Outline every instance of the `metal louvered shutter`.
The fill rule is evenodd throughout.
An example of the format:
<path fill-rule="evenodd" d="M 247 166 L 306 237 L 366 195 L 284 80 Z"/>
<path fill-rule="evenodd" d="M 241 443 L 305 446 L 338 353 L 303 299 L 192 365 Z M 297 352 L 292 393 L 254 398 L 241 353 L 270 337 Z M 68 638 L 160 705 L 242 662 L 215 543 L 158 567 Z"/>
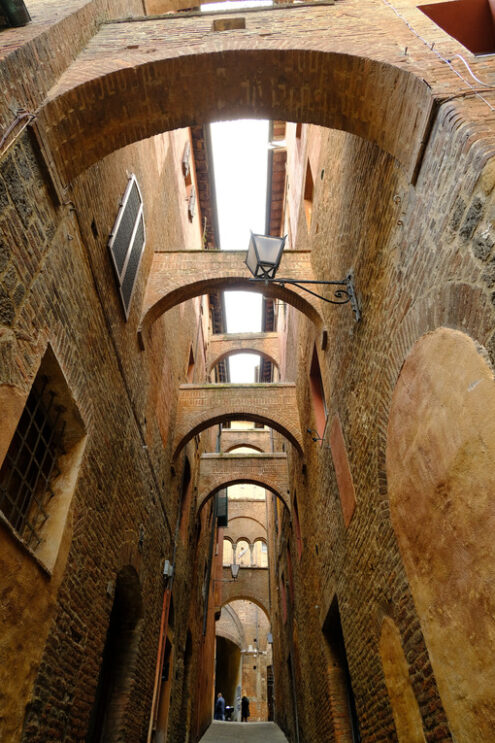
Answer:
<path fill-rule="evenodd" d="M 135 176 L 133 174 L 130 178 L 121 202 L 115 223 L 109 238 L 108 245 L 115 270 L 126 320 L 128 319 L 130 305 L 137 275 L 145 244 L 145 231 L 142 196 Z"/>
<path fill-rule="evenodd" d="M 226 489 L 222 489 L 221 491 L 217 492 L 216 497 L 216 504 L 218 524 L 219 527 L 228 527 L 228 493 Z"/>

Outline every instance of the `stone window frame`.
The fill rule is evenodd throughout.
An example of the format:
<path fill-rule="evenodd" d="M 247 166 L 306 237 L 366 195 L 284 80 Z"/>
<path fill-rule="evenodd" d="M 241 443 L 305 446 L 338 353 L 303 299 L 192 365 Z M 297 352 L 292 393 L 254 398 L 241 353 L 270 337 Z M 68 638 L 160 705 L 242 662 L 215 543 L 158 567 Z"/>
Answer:
<path fill-rule="evenodd" d="M 0 439 L 0 468 L 9 455 L 12 459 L 12 448 L 15 444 L 15 438 L 30 395 L 34 389 L 39 389 L 42 378 L 46 378 L 46 389 L 40 395 L 53 394 L 57 405 L 63 409 L 64 428 L 61 437 L 61 448 L 56 457 L 56 461 L 44 493 L 38 494 L 38 500 L 42 501 L 46 517 L 38 530 L 39 539 L 37 544 L 30 544 L 24 533 L 20 533 L 6 515 L 0 510 L 0 529 L 5 529 L 20 548 L 28 553 L 47 574 L 51 575 L 57 561 L 67 523 L 73 496 L 87 440 L 87 429 L 52 348 L 49 344 L 42 358 L 37 373 L 29 390 L 23 394 L 13 385 L 0 385 L 0 405 L 6 412 L 5 428 Z M 32 503 L 26 509 L 31 509 Z"/>

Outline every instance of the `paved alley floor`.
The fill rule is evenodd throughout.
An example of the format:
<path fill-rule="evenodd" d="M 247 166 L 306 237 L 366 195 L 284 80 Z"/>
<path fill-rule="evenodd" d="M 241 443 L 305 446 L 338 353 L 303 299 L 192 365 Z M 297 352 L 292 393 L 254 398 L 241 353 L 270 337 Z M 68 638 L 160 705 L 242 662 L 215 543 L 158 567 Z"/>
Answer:
<path fill-rule="evenodd" d="M 213 721 L 204 736 L 201 738 L 200 743 L 287 743 L 287 739 L 276 724 L 272 722 L 259 722 L 245 723 Z"/>

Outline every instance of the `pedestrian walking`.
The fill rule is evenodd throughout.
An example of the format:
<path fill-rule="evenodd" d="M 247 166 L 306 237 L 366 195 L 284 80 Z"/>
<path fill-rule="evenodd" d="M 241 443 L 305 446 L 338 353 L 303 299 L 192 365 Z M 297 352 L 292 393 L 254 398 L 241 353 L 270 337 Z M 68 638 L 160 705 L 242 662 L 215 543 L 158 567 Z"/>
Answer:
<path fill-rule="evenodd" d="M 218 692 L 216 702 L 215 704 L 214 717 L 215 720 L 225 720 L 225 701 L 221 692 Z"/>
<path fill-rule="evenodd" d="M 250 714 L 249 707 L 249 699 L 247 696 L 243 696 L 241 700 L 241 721 L 243 722 L 247 722 Z"/>

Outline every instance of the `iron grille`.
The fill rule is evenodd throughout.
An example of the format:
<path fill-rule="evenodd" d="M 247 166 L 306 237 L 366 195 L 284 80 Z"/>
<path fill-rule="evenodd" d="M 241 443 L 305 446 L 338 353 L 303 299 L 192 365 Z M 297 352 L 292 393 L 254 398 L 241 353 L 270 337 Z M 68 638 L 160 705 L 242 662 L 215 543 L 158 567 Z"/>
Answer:
<path fill-rule="evenodd" d="M 145 244 L 145 232 L 142 197 L 136 178 L 133 174 L 130 178 L 120 205 L 116 220 L 110 236 L 108 244 L 116 274 L 125 315 L 127 321 L 137 275 Z"/>
<path fill-rule="evenodd" d="M 3 464 L 0 470 L 0 509 L 12 526 L 20 536 L 31 548 L 36 549 L 41 542 L 40 531 L 48 516 L 46 508 L 54 494 L 51 487 L 52 480 L 59 474 L 57 462 L 63 452 L 62 441 L 65 424 L 62 417 L 63 408 L 55 404 L 55 393 L 47 389 L 47 378 L 42 378 L 39 382 L 39 389 L 33 387 L 30 393 Z"/>

